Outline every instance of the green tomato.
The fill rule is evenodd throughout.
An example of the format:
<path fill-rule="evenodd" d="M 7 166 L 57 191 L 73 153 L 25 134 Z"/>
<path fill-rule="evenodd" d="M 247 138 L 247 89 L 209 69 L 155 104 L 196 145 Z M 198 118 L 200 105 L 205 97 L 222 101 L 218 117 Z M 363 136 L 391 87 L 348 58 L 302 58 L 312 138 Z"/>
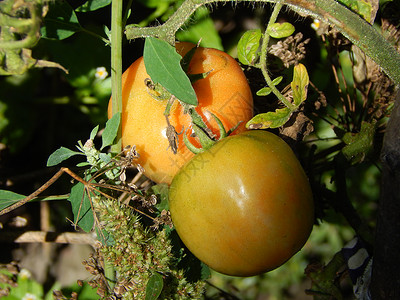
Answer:
<path fill-rule="evenodd" d="M 195 156 L 178 172 L 171 183 L 169 195 L 171 218 L 182 241 L 195 256 L 211 268 L 221 273 L 234 276 L 252 276 L 272 270 L 282 265 L 303 247 L 311 232 L 314 220 L 314 205 L 309 181 L 302 167 L 290 147 L 279 137 L 271 133 L 263 131 L 248 131 L 237 135 L 228 137 L 218 142 L 208 150 Z"/>

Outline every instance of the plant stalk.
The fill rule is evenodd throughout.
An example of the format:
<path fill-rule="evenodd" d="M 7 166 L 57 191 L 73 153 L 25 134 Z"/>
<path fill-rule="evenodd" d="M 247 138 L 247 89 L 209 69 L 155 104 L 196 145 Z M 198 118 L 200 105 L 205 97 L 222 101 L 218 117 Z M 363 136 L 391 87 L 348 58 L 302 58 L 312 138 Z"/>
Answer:
<path fill-rule="evenodd" d="M 280 11 L 283 6 L 283 0 L 278 0 L 275 5 L 264 34 L 262 43 L 261 47 L 260 66 L 262 73 L 267 84 L 278 99 L 287 107 L 292 111 L 294 111 L 296 107 L 281 93 L 275 86 L 272 81 L 268 73 L 267 64 L 267 57 L 268 47 L 270 36 L 268 33 L 268 27 L 275 23 Z"/>
<path fill-rule="evenodd" d="M 113 114 L 120 113 L 122 110 L 122 85 L 121 81 L 122 75 L 122 42 L 123 26 L 122 28 L 123 20 L 122 16 L 123 6 L 123 0 L 112 0 L 112 10 L 111 33 L 111 66 L 112 88 L 112 110 Z M 116 140 L 116 143 L 112 146 L 111 151 L 114 152 L 120 152 L 122 147 L 121 146 L 121 126 L 120 124 Z"/>

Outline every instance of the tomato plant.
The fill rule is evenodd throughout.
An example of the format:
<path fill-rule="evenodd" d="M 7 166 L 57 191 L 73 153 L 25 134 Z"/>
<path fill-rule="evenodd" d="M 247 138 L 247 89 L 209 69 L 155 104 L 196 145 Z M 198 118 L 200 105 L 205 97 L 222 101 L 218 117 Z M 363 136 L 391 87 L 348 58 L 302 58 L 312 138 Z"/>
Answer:
<path fill-rule="evenodd" d="M 265 4 L 254 9 L 253 1 L 240 1 L 233 6 L 216 4 L 227 0 L 115 1 L 110 0 L 58 1 L 30 0 L 2 0 L 0 7 L 0 173 L 7 175 L 0 182 L 0 211 L 3 233 L 0 237 L 13 262 L 21 257 L 12 253 L 16 243 L 70 242 L 91 243 L 96 251 L 83 263 L 91 275 L 88 287 L 96 287 L 98 296 L 105 299 L 197 299 L 206 298 L 277 299 L 298 297 L 308 276 L 307 296 L 341 299 L 358 298 L 386 299 L 400 294 L 398 269 L 400 240 L 397 234 L 400 230 L 397 165 L 400 147 L 398 136 L 400 67 L 399 19 L 392 14 L 400 10 L 397 1 L 330 0 L 322 1 L 291 1 L 286 9 L 284 1 L 259 0 Z M 246 122 L 246 129 L 275 129 L 301 151 L 302 161 L 306 161 L 315 202 L 314 218 L 318 223 L 303 250 L 276 271 L 246 280 L 213 274 L 179 243 L 169 213 L 168 184 L 156 184 L 133 168 L 139 154 L 149 177 L 158 182 L 170 182 L 173 174 L 192 154 L 182 151 L 183 143 L 194 152 L 208 152 L 192 159 L 172 184 L 186 193 L 187 204 L 171 191 L 172 202 L 182 201 L 183 205 L 172 207 L 174 220 L 181 236 L 196 255 L 219 272 L 246 276 L 276 267 L 301 247 L 311 227 L 312 203 L 304 175 L 280 172 L 269 179 L 269 172 L 279 165 L 279 158 L 267 163 L 259 151 L 246 142 L 239 152 L 231 151 L 227 144 L 249 135 L 241 133 Z M 244 93 L 236 93 L 241 80 L 222 71 L 233 61 L 221 54 L 183 43 L 173 46 L 176 40 L 199 42 L 204 47 L 222 49 L 238 57 L 254 93 L 257 115 L 247 122 L 247 116 L 239 113 L 251 106 L 240 102 Z M 0 267 L 0 273 L 6 272 L 8 285 L 0 287 L 2 294 L 22 298 L 34 296 L 14 288 L 23 272 L 14 262 Z M 126 110 L 121 114 L 123 53 L 136 58 L 143 52 L 144 74 L 140 62 L 125 78 Z M 48 261 L 37 275 L 46 282 L 59 282 L 58 274 L 45 279 L 50 267 L 65 260 L 61 252 L 58 260 Z M 140 146 L 121 150 L 121 129 L 129 133 L 132 121 L 135 132 L 127 143 Z M 195 49 L 202 52 L 200 69 L 189 63 Z M 49 167 L 64 164 L 49 180 L 45 179 L 54 169 L 42 170 L 46 157 L 53 151 L 46 163 Z M 102 131 L 107 116 L 106 108 L 112 90 L 112 116 Z M 285 155 L 280 149 L 269 152 L 269 144 L 261 151 L 273 157 Z M 231 133 L 239 121 L 243 123 L 234 136 L 225 139 L 224 127 Z M 63 300 L 62 292 L 42 290 L 36 296 L 53 294 Z M 63 217 L 49 219 L 49 209 L 63 213 Z M 201 97 L 208 89 L 212 95 L 211 106 Z M 70 232 L 70 223 L 89 234 Z M 85 288 L 76 287 L 73 295 L 82 296 Z M 68 175 L 77 183 L 71 186 L 68 180 L 57 180 Z M 49 223 L 57 234 L 49 240 Z M 76 148 L 68 149 L 80 136 L 89 139 L 77 141 Z M 120 128 L 121 115 L 127 124 Z M 33 236 L 28 230 L 42 230 Z M 15 227 L 24 234 L 14 235 Z M 243 160 L 236 158 L 238 153 L 245 155 Z M 212 108 L 218 99 L 220 106 Z M 208 181 L 196 176 L 210 177 Z"/>
<path fill-rule="evenodd" d="M 281 265 L 302 248 L 309 236 L 313 225 L 314 215 L 312 194 L 308 180 L 299 162 L 289 146 L 279 137 L 271 133 L 263 131 L 248 131 L 237 135 L 228 137 L 218 142 L 208 150 L 197 155 L 177 173 L 171 184 L 169 195 L 171 217 L 178 233 L 184 243 L 194 255 L 214 270 L 225 274 L 237 276 L 251 276 L 271 270 Z"/>
<path fill-rule="evenodd" d="M 169 184 L 176 173 L 193 155 L 183 143 L 183 134 L 187 135 L 188 139 L 195 145 L 199 145 L 193 136 L 190 116 L 184 112 L 184 108 L 176 100 L 172 106 L 169 117 L 169 122 L 175 129 L 177 133 L 177 151 L 175 155 L 170 148 L 167 133 L 167 123 L 164 113 L 168 99 L 156 96 L 149 84 L 149 78 L 142 57 L 135 61 L 124 73 L 122 79 L 122 146 L 135 145 L 140 155 L 138 162 L 144 169 L 146 176 L 157 183 L 164 182 Z M 213 114 L 219 118 L 224 126 L 229 129 L 241 122 L 233 134 L 241 132 L 245 129 L 246 122 L 251 119 L 253 111 L 253 101 L 251 91 L 246 78 L 237 62 L 229 55 L 219 50 L 199 47 L 195 52 L 190 62 L 187 73 L 192 75 L 205 73 L 206 77 L 193 82 L 193 87 L 196 93 L 199 105 L 195 108 L 206 124 L 217 137 L 219 133 L 218 126 L 212 115 Z M 176 48 L 178 53 L 183 56 L 196 45 L 189 43 L 177 43 Z M 109 105 L 109 118 L 113 115 Z"/>

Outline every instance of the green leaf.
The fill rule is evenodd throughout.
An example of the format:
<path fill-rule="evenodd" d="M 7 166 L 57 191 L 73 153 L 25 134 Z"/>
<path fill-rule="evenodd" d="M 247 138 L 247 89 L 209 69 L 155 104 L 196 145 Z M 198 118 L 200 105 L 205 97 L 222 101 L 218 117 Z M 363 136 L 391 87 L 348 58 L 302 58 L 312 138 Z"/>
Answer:
<path fill-rule="evenodd" d="M 291 24 L 287 22 L 283 22 L 285 23 L 275 23 L 269 26 L 268 25 L 267 31 L 270 36 L 277 39 L 284 38 L 290 36 L 295 31 L 295 27 Z"/>
<path fill-rule="evenodd" d="M 100 153 L 99 155 L 100 161 L 104 163 L 105 164 L 106 164 L 110 163 L 112 159 L 111 158 L 111 154 L 109 153 Z"/>
<path fill-rule="evenodd" d="M 94 222 L 94 218 L 90 200 L 83 184 L 79 182 L 72 187 L 69 199 L 67 200 L 71 202 L 72 210 L 74 217 L 74 223 L 81 228 L 86 232 L 90 232 L 93 227 Z"/>
<path fill-rule="evenodd" d="M 241 63 L 245 65 L 253 65 L 257 57 L 257 52 L 260 44 L 260 40 L 262 36 L 261 30 L 260 29 L 256 29 L 254 30 L 250 30 L 245 32 L 240 39 L 238 43 L 237 49 L 238 53 L 238 58 Z"/>
<path fill-rule="evenodd" d="M 110 261 L 106 259 L 104 261 L 104 276 L 106 280 L 110 290 L 113 290 L 116 284 L 117 272 L 113 263 Z"/>
<path fill-rule="evenodd" d="M 164 21 L 171 15 L 171 11 L 172 7 L 170 7 L 170 1 L 150 0 L 135 0 L 135 2 L 138 2 L 145 6 L 145 7 L 152 8 L 152 12 L 146 15 L 145 19 L 144 19 L 137 25 L 140 27 L 145 27 L 149 25 L 149 23 L 150 23 L 157 19 L 162 19 L 160 20 Z M 128 13 L 129 15 L 130 11 L 129 9 Z"/>
<path fill-rule="evenodd" d="M 12 192 L 13 191 L 4 190 L 0 190 L 0 210 L 2 210 L 18 202 L 26 197 L 26 196 Z"/>
<path fill-rule="evenodd" d="M 161 84 L 166 90 L 183 102 L 192 105 L 197 106 L 198 103 L 196 94 L 188 77 L 183 70 L 180 63 L 181 57 L 175 50 L 176 49 L 166 42 L 152 37 L 148 37 L 145 42 L 144 51 L 144 61 L 147 72 L 153 81 L 153 82 Z"/>
<path fill-rule="evenodd" d="M 192 19 L 184 26 L 184 30 L 181 30 L 177 32 L 176 36 L 179 41 L 184 41 L 191 42 L 197 44 L 200 40 L 200 46 L 205 47 L 213 48 L 223 50 L 223 47 L 220 36 L 216 29 L 213 21 L 209 14 L 208 8 L 204 7 L 199 7 L 194 14 Z"/>
<path fill-rule="evenodd" d="M 121 117 L 121 112 L 114 114 L 113 117 L 106 122 L 106 126 L 103 132 L 102 137 L 102 145 L 101 150 L 108 146 L 112 145 L 117 136 Z"/>
<path fill-rule="evenodd" d="M 115 241 L 112 235 L 107 231 L 103 229 L 101 231 L 100 229 L 96 227 L 95 230 L 97 237 L 97 238 L 102 244 L 103 245 L 107 246 L 111 246 L 115 245 Z"/>
<path fill-rule="evenodd" d="M 81 29 L 78 19 L 74 11 L 70 5 L 65 1 L 49 1 L 49 10 L 44 20 L 44 25 L 41 29 L 41 35 L 43 38 L 52 39 L 62 40 L 68 38 L 76 32 L 80 31 Z"/>
<path fill-rule="evenodd" d="M 146 293 L 145 300 L 157 300 L 162 291 L 163 287 L 163 276 L 158 273 L 154 273 L 150 278 L 147 283 L 146 288 Z"/>
<path fill-rule="evenodd" d="M 164 183 L 160 183 L 160 184 L 153 185 L 150 190 L 150 192 L 158 196 L 160 200 L 161 201 L 157 204 L 156 205 L 157 210 L 160 212 L 165 209 L 166 210 L 170 209 L 169 208 L 168 197 L 169 189 L 168 185 Z"/>
<path fill-rule="evenodd" d="M 90 166 L 90 163 L 86 162 L 83 162 L 79 163 L 75 166 L 79 167 L 83 167 Z"/>
<path fill-rule="evenodd" d="M 347 160 L 351 162 L 352 164 L 356 164 L 362 162 L 365 158 L 368 153 L 373 149 L 373 145 L 376 129 L 376 120 L 370 123 L 366 122 L 362 122 L 361 129 L 359 133 L 353 134 L 349 132 L 343 136 L 343 141 L 347 144 L 342 150 L 343 155 L 345 156 Z"/>
<path fill-rule="evenodd" d="M 209 267 L 202 262 L 187 249 L 180 249 L 183 251 L 180 257 L 179 265 L 184 267 L 186 279 L 191 282 L 195 282 L 199 280 L 208 280 L 211 276 L 211 271 Z M 175 229 L 173 229 L 169 236 L 173 245 L 178 248 L 182 247 L 181 241 Z"/>
<path fill-rule="evenodd" d="M 209 279 L 211 276 L 211 271 L 209 267 L 205 264 L 202 262 L 200 262 L 201 274 L 201 275 L 200 279 L 203 280 Z"/>
<path fill-rule="evenodd" d="M 376 13 L 373 8 L 373 3 L 372 5 L 371 1 L 365 0 L 338 0 L 338 2 L 340 2 L 345 5 L 353 11 L 357 13 L 365 19 L 366 21 L 371 22 L 374 17 L 374 12 Z M 375 2 L 377 2 L 378 1 L 373 1 L 374 5 L 378 6 L 380 4 Z M 375 9 L 377 10 L 377 6 Z"/>
<path fill-rule="evenodd" d="M 90 139 L 93 140 L 95 139 L 93 138 L 95 138 L 97 134 L 99 129 L 99 125 L 98 125 L 91 131 L 90 135 Z"/>
<path fill-rule="evenodd" d="M 256 95 L 259 96 L 266 96 L 272 92 L 272 89 L 269 87 L 264 87 L 256 92 Z M 282 80 L 283 78 L 284 77 L 280 76 L 271 81 L 274 86 L 275 86 L 279 84 Z"/>
<path fill-rule="evenodd" d="M 309 78 L 306 67 L 302 64 L 299 64 L 294 67 L 293 81 L 291 83 L 291 87 L 293 92 L 293 96 L 294 104 L 298 107 L 302 102 L 306 100 L 309 81 Z"/>
<path fill-rule="evenodd" d="M 112 0 L 89 0 L 87 1 L 79 7 L 75 9 L 75 11 L 80 12 L 85 12 L 94 11 L 98 9 L 102 8 L 110 4 L 111 4 Z"/>
<path fill-rule="evenodd" d="M 276 78 L 272 80 L 272 84 L 275 86 L 279 84 L 283 79 L 283 76 L 278 76 L 280 77 L 276 77 Z"/>
<path fill-rule="evenodd" d="M 256 92 L 256 95 L 259 96 L 265 96 L 269 95 L 272 91 L 273 90 L 269 87 L 266 87 L 262 88 Z"/>
<path fill-rule="evenodd" d="M 285 107 L 286 108 L 276 109 L 275 112 L 270 112 L 259 114 L 254 117 L 246 124 L 246 128 L 251 129 L 257 129 L 276 128 L 280 127 L 286 123 L 289 119 L 292 113 L 292 112 L 289 108 Z"/>
<path fill-rule="evenodd" d="M 64 147 L 61 147 L 58 149 L 50 155 L 47 161 L 47 165 L 48 167 L 56 165 L 71 157 L 75 155 L 83 155 L 83 153 L 75 151 L 69 149 Z"/>
<path fill-rule="evenodd" d="M 25 276 L 20 276 L 23 274 L 19 273 L 18 276 L 17 280 L 18 288 L 13 291 L 14 296 L 18 296 L 22 297 L 19 299 L 22 299 L 29 298 L 24 296 L 28 293 L 29 293 L 37 297 L 35 298 L 38 299 L 42 299 L 43 297 L 43 286 L 34 280 L 35 279 L 28 278 Z"/>
<path fill-rule="evenodd" d="M 53 292 L 56 290 L 61 290 L 62 286 L 60 282 L 56 281 L 48 290 L 44 297 L 44 300 L 54 300 Z"/>

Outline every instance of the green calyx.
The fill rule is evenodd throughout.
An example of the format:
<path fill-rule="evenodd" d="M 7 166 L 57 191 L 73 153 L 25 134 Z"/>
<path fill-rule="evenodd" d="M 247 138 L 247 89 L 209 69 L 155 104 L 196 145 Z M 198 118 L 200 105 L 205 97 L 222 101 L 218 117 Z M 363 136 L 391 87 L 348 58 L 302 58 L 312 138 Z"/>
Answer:
<path fill-rule="evenodd" d="M 218 141 L 230 135 L 240 124 L 240 121 L 238 124 L 227 131 L 219 118 L 213 113 L 209 112 L 216 122 L 219 128 L 219 138 L 216 137 L 206 125 L 202 120 L 200 116 L 194 109 L 188 111 L 194 121 L 200 118 L 202 122 L 192 122 L 192 127 L 195 134 L 201 145 L 201 149 L 195 146 L 189 141 L 186 131 L 183 136 L 183 140 L 186 146 L 189 150 L 195 154 L 197 154 L 209 149 Z"/>
<path fill-rule="evenodd" d="M 148 88 L 150 93 L 155 99 L 164 101 L 167 100 L 164 116 L 166 117 L 167 126 L 167 130 L 166 132 L 170 148 L 176 155 L 178 146 L 178 135 L 183 133 L 183 140 L 187 148 L 192 152 L 196 154 L 204 151 L 210 148 L 218 141 L 228 136 L 238 127 L 240 123 L 227 131 L 219 118 L 211 112 L 209 112 L 217 123 L 219 130 L 219 139 L 211 130 L 204 121 L 202 117 L 195 109 L 196 106 L 181 101 L 173 95 L 165 90 L 160 84 L 154 82 L 150 79 L 146 79 L 145 83 Z M 177 133 L 174 127 L 169 121 L 170 111 L 175 100 L 178 100 L 179 104 L 183 106 L 184 112 L 190 116 L 194 134 L 201 144 L 200 148 L 193 145 L 189 140 L 187 134 L 187 129 L 185 132 Z M 206 78 L 212 71 L 196 74 L 188 74 L 190 63 L 198 47 L 198 45 L 188 51 L 182 58 L 180 63 L 182 68 L 190 80 L 192 84 L 196 81 Z"/>
<path fill-rule="evenodd" d="M 189 141 L 186 130 L 183 136 L 183 140 L 186 146 L 189 150 L 195 154 L 201 153 L 210 148 L 218 141 L 228 136 L 238 127 L 240 123 L 235 126 L 227 131 L 219 118 L 213 113 L 209 112 L 214 119 L 217 123 L 219 130 L 219 138 L 209 129 L 205 123 L 202 118 L 195 109 L 195 107 L 181 103 L 184 107 L 184 111 L 190 115 L 192 122 L 192 127 L 195 135 L 201 144 L 201 148 L 196 147 Z M 189 78 L 192 84 L 196 81 L 206 78 L 213 70 L 209 70 L 208 72 L 197 74 L 188 74 L 189 65 L 198 47 L 198 45 L 189 50 L 183 57 L 181 61 L 182 70 L 183 69 Z"/>

